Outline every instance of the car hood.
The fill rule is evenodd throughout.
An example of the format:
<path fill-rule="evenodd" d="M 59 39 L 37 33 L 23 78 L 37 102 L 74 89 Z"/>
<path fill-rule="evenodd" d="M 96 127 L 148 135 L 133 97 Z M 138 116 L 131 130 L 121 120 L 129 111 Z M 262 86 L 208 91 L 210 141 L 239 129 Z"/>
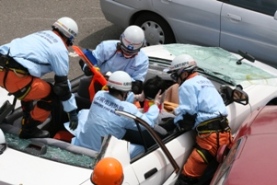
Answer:
<path fill-rule="evenodd" d="M 262 63 L 258 61 L 252 62 L 245 59 L 242 60 L 242 64 L 237 64 L 237 61 L 242 58 L 240 55 L 233 53 L 227 51 L 221 48 L 217 47 L 207 47 L 188 44 L 167 44 L 165 45 L 157 45 L 143 48 L 143 50 L 149 57 L 162 59 L 167 60 L 169 65 L 175 56 L 182 54 L 189 54 L 196 60 L 198 67 L 215 76 L 233 84 L 241 84 L 244 88 L 252 85 L 256 85 L 260 84 L 264 85 L 277 86 L 277 69 Z"/>
<path fill-rule="evenodd" d="M 77 185 L 89 180 L 92 170 L 73 166 L 67 165 L 53 161 L 48 160 L 30 155 L 24 153 L 10 148 L 7 148 L 4 153 L 0 155 L 0 167 L 1 165 L 0 182 L 10 184 L 35 185 L 39 184 L 43 185 L 44 184 L 75 184 Z"/>
<path fill-rule="evenodd" d="M 91 175 L 93 171 L 93 167 L 91 168 L 87 168 L 79 167 L 75 165 L 71 165 L 56 161 L 43 157 L 44 155 L 35 156 L 30 154 L 7 147 L 1 155 L 0 153 L 0 165 L 1 169 L 0 178 L 0 184 L 5 184 L 9 185 L 13 184 L 32 185 L 38 185 L 36 184 L 45 185 L 65 184 L 80 185 L 87 185 L 91 184 L 90 179 Z M 98 159 L 106 157 L 113 157 L 119 160 L 122 165 L 124 170 L 124 174 L 129 175 L 126 178 L 127 181 L 135 182 L 136 180 L 131 181 L 136 178 L 128 166 L 130 163 L 130 158 L 128 150 L 130 143 L 123 140 L 118 139 L 113 136 L 110 136 L 105 147 L 101 153 L 96 157 L 98 161 Z M 54 143 L 48 143 L 47 148 L 47 155 L 50 155 L 54 158 L 60 159 L 60 155 L 54 152 L 59 152 L 56 150 L 54 151 L 48 147 L 51 147 Z M 64 158 L 68 158 L 70 155 L 69 151 L 68 154 L 64 153 Z M 20 142 L 24 145 L 23 141 L 16 141 L 19 145 Z M 6 137 L 6 140 L 13 140 L 9 137 Z M 68 149 L 74 146 L 66 146 Z M 35 141 L 40 141 L 40 139 L 36 140 Z M 61 148 L 58 150 L 62 150 Z"/>
<path fill-rule="evenodd" d="M 106 157 L 113 157 L 120 161 L 123 167 L 126 182 L 132 182 L 129 184 L 137 184 L 137 179 L 130 166 L 130 161 L 131 161 L 128 148 L 130 147 L 130 143 L 124 140 L 118 139 L 111 135 L 104 138 L 103 148 L 100 153 L 94 152 L 93 150 L 71 145 L 68 143 L 50 138 L 37 138 L 20 140 L 15 136 L 10 134 L 6 134 L 6 143 L 8 143 L 8 147 L 0 155 L 0 166 L 1 170 L 0 177 L 0 184 L 5 184 L 9 185 L 13 184 L 32 185 L 53 185 L 57 184 L 88 185 L 92 184 L 90 179 L 95 163 L 100 159 Z M 35 154 L 31 152 L 27 153 L 27 147 L 23 147 L 29 144 L 27 143 L 40 143 L 46 145 L 46 153 Z M 39 145 L 33 145 L 35 148 L 39 148 Z"/>

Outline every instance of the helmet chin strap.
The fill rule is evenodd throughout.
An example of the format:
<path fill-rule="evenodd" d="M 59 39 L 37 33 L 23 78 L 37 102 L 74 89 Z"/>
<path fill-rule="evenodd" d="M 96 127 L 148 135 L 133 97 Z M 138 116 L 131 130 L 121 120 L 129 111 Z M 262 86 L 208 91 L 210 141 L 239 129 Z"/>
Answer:
<path fill-rule="evenodd" d="M 127 98 L 128 93 L 121 91 L 120 94 L 121 98 L 122 96 L 122 101 L 125 101 Z"/>
<path fill-rule="evenodd" d="M 183 80 L 180 75 L 179 78 L 181 81 L 180 85 L 181 85 L 185 82 L 187 78 L 183 78 Z"/>
<path fill-rule="evenodd" d="M 64 35 L 63 33 L 56 29 L 52 30 L 55 32 L 53 33 L 56 33 L 63 41 L 67 47 L 72 46 L 73 45 L 72 41 L 73 40 L 69 38 Z"/>
<path fill-rule="evenodd" d="M 124 102 L 127 98 L 128 94 L 128 93 L 129 92 L 122 92 L 125 93 L 125 96 L 123 95 Z"/>
<path fill-rule="evenodd" d="M 180 85 L 186 81 L 186 80 L 191 78 L 197 75 L 198 73 L 194 71 L 189 71 L 191 72 L 185 71 L 189 74 L 184 78 L 182 80 L 181 75 L 179 77 L 181 81 Z"/>
<path fill-rule="evenodd" d="M 73 44 L 73 38 L 67 38 L 66 43 L 68 46 L 72 46 Z"/>

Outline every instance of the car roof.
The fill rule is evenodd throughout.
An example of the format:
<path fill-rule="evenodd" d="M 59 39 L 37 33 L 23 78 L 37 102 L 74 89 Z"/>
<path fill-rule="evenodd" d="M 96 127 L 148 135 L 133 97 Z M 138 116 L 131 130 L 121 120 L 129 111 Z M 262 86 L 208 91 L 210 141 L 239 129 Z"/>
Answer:
<path fill-rule="evenodd" d="M 258 112 L 255 117 L 252 123 L 247 125 L 247 128 L 244 136 L 240 138 L 241 142 L 237 152 L 235 160 L 232 165 L 227 179 L 225 184 L 273 184 L 277 181 L 277 177 L 275 174 L 276 169 L 277 169 L 275 161 L 277 161 L 277 156 L 276 154 L 277 150 L 275 142 L 277 142 L 277 126 L 276 122 L 277 116 L 276 117 L 277 106 L 267 106 L 258 110 Z"/>

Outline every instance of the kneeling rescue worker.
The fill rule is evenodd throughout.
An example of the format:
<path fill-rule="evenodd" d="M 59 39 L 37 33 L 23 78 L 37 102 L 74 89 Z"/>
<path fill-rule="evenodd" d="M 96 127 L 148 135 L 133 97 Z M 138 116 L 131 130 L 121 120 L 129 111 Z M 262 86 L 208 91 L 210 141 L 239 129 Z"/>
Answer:
<path fill-rule="evenodd" d="M 6 89 L 11 94 L 21 101 L 23 112 L 22 127 L 18 137 L 24 138 L 43 137 L 49 137 L 49 131 L 37 129 L 37 126 L 48 118 L 52 109 L 53 92 L 62 102 L 64 111 L 68 113 L 71 129 L 75 129 L 78 123 L 77 112 L 77 107 L 74 96 L 71 92 L 71 87 L 67 77 L 69 70 L 69 64 L 68 47 L 72 45 L 74 40 L 78 33 L 78 27 L 75 21 L 68 17 L 63 17 L 54 22 L 51 30 L 40 31 L 26 36 L 22 38 L 17 38 L 6 44 L 0 46 L 0 86 Z M 55 76 L 54 79 L 55 81 L 54 86 L 39 78 L 46 74 L 46 73 L 54 72 Z M 37 104 L 33 104 L 35 100 Z"/>
<path fill-rule="evenodd" d="M 179 106 L 174 111 L 176 117 L 166 123 L 166 129 L 176 127 L 182 130 L 195 130 L 196 134 L 196 145 L 183 167 L 183 170 L 176 183 L 178 185 L 194 184 L 198 182 L 200 177 L 203 175 L 208 164 L 216 155 L 218 149 L 222 144 L 230 145 L 232 141 L 231 130 L 228 124 L 227 115 L 227 110 L 221 96 L 210 80 L 198 74 L 196 70 L 197 68 L 197 63 L 190 55 L 183 54 L 174 58 L 169 69 L 165 70 L 171 74 L 171 78 L 179 84 Z"/>
<path fill-rule="evenodd" d="M 121 163 L 116 159 L 111 157 L 107 157 L 102 159 L 96 164 L 96 165 L 90 179 L 93 184 L 98 185 L 121 185 L 123 181 L 124 177 L 123 170 Z"/>

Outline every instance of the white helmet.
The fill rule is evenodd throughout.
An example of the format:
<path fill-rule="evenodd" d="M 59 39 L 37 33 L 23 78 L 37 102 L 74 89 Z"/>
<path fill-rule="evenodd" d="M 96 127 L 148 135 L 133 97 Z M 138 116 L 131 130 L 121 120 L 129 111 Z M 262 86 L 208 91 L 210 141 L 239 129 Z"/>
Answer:
<path fill-rule="evenodd" d="M 165 70 L 168 73 L 176 72 L 182 69 L 182 71 L 194 71 L 197 67 L 197 65 L 194 59 L 189 55 L 185 54 L 181 54 L 173 59 L 169 68 Z"/>
<path fill-rule="evenodd" d="M 110 88 L 116 89 L 122 91 L 130 91 L 132 87 L 132 80 L 128 73 L 127 73 L 123 71 L 114 71 L 110 76 L 108 80 L 107 86 Z"/>
<path fill-rule="evenodd" d="M 145 39 L 144 31 L 138 26 L 134 25 L 127 27 L 122 34 L 120 38 L 121 44 L 121 48 L 125 54 L 126 53 L 132 55 L 136 54 L 140 49 L 144 45 Z"/>
<path fill-rule="evenodd" d="M 52 28 L 58 29 L 64 36 L 68 38 L 70 43 L 73 44 L 73 41 L 76 36 L 77 36 L 78 32 L 78 27 L 76 22 L 72 19 L 68 17 L 63 17 L 59 19 L 52 25 L 54 27 Z"/>

